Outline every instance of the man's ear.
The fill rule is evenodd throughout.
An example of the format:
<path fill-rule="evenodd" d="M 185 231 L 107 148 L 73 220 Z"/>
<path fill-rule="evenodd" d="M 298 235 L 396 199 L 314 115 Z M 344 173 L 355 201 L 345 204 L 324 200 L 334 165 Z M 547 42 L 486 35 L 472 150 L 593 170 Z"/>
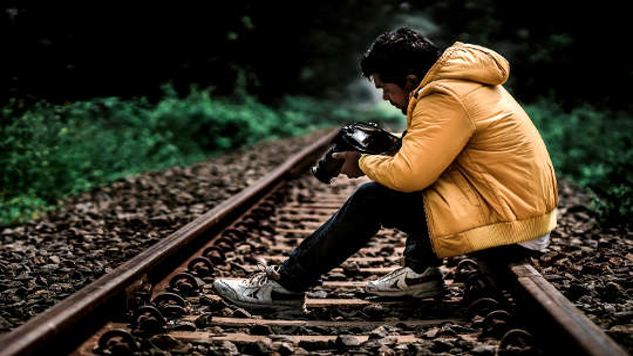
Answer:
<path fill-rule="evenodd" d="M 406 90 L 409 91 L 414 90 L 418 86 L 420 82 L 418 76 L 416 75 L 411 74 L 406 76 L 405 87 Z"/>

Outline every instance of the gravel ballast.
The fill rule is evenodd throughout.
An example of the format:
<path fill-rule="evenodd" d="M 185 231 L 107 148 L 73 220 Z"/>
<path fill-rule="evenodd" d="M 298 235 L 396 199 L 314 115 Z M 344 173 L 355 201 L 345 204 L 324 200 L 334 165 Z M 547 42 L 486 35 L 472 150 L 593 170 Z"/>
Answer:
<path fill-rule="evenodd" d="M 4 229 L 0 235 L 0 332 L 6 332 L 16 327 L 130 259 L 143 250 L 195 219 L 241 190 L 253 184 L 280 164 L 328 132 L 323 130 L 306 136 L 265 142 L 218 156 L 188 167 L 178 167 L 162 171 L 147 172 L 117 181 L 65 200 L 60 208 L 22 226 Z"/>
<path fill-rule="evenodd" d="M 259 179 L 325 132 L 321 131 L 304 137 L 267 142 L 212 158 L 196 165 L 136 175 L 67 199 L 60 208 L 22 226 L 4 229 L 0 235 L 0 333 L 9 331 L 128 260 L 144 249 L 185 225 Z M 563 179 L 559 179 L 560 197 L 558 228 L 552 233 L 552 243 L 547 252 L 531 261 L 543 275 L 598 325 L 630 352 L 633 348 L 633 285 L 631 281 L 633 260 L 633 231 L 625 228 L 607 228 L 598 226 L 596 217 L 589 208 L 590 195 Z"/>

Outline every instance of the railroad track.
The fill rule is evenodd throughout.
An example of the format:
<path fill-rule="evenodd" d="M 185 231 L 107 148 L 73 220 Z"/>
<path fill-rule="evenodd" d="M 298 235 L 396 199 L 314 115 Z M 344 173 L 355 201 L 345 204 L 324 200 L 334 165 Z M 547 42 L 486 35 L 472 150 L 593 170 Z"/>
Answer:
<path fill-rule="evenodd" d="M 414 354 L 418 352 L 473 354 L 552 353 L 599 355 L 626 355 L 624 351 L 566 299 L 530 265 L 491 254 L 485 259 L 449 258 L 442 267 L 450 291 L 441 298 L 420 300 L 406 299 L 380 299 L 365 294 L 362 288 L 368 279 L 387 273 L 398 266 L 406 236 L 395 230 L 384 229 L 361 251 L 323 278 L 323 283 L 309 292 L 306 303 L 307 313 L 293 315 L 269 313 L 252 314 L 248 311 L 228 305 L 213 293 L 211 285 L 215 277 L 243 277 L 258 271 L 258 264 L 274 264 L 283 261 L 290 251 L 341 206 L 362 180 L 340 180 L 329 186 L 318 183 L 305 170 L 329 143 L 331 135 L 314 143 L 258 182 L 161 241 L 118 268 L 2 338 L 0 355 L 55 354 L 91 355 L 224 354 L 290 354 L 303 352 L 377 354 Z"/>

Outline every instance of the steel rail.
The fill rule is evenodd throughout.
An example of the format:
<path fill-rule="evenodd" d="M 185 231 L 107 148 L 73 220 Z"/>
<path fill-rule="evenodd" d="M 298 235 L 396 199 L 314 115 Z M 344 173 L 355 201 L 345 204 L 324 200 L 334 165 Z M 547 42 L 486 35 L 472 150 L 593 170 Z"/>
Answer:
<path fill-rule="evenodd" d="M 620 355 L 624 356 L 628 353 L 578 309 L 538 272 L 530 264 L 509 264 L 509 270 L 518 290 L 517 297 L 517 314 L 523 319 L 531 323 L 531 327 L 535 335 L 547 341 L 547 345 L 554 351 L 561 352 L 565 354 L 598 356 L 603 355 L 615 356 Z"/>
<path fill-rule="evenodd" d="M 147 249 L 107 274 L 68 297 L 9 333 L 3 335 L 0 341 L 0 356 L 32 355 L 41 354 L 63 354 L 71 351 L 86 338 L 106 323 L 106 317 L 113 315 L 127 303 L 128 289 L 146 279 L 153 281 L 161 279 L 160 274 L 181 262 L 188 256 L 186 252 L 196 248 L 213 236 L 213 232 L 227 226 L 244 211 L 247 206 L 255 202 L 280 183 L 291 178 L 314 161 L 314 156 L 319 154 L 327 146 L 338 130 L 333 130 L 315 142 L 287 160 L 279 167 L 255 183 Z"/>
<path fill-rule="evenodd" d="M 516 315 L 540 342 L 548 353 L 595 356 L 609 355 L 618 356 L 627 356 L 627 352 L 594 323 L 568 299 L 550 283 L 530 264 L 515 256 L 491 249 L 487 251 L 482 251 L 479 266 L 483 273 L 489 276 L 491 284 L 502 284 L 516 296 Z"/>
<path fill-rule="evenodd" d="M 260 199 L 304 167 L 314 153 L 327 144 L 336 132 L 334 131 L 290 159 L 277 169 L 253 185 L 177 231 L 106 275 L 0 339 L 0 355 L 57 354 L 71 351 L 91 334 L 106 323 L 105 317 L 113 315 L 113 310 L 122 310 L 130 289 L 144 279 L 154 284 L 170 272 L 173 267 L 183 263 L 189 256 L 189 252 L 208 242 L 221 229 L 229 225 L 253 203 Z M 508 256 L 495 258 L 494 252 L 479 265 L 485 274 L 496 277 L 493 284 L 504 280 L 516 291 L 516 311 L 519 318 L 537 338 L 546 352 L 556 352 L 578 355 L 628 355 L 625 351 L 568 300 L 538 272 L 528 264 L 509 261 Z"/>

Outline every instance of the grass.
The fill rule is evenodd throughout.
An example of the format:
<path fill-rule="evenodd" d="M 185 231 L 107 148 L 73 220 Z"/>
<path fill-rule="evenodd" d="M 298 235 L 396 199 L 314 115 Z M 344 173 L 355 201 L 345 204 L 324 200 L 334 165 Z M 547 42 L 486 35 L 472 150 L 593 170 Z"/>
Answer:
<path fill-rule="evenodd" d="M 350 113 L 307 98 L 289 98 L 277 108 L 268 107 L 247 96 L 234 100 L 213 98 L 210 92 L 193 88 L 187 98 L 179 98 L 170 86 L 164 86 L 164 98 L 154 105 L 144 99 L 123 101 L 117 98 L 102 98 L 56 106 L 43 102 L 18 115 L 8 106 L 3 109 L 0 146 L 0 223 L 4 225 L 19 224 L 36 217 L 43 211 L 56 205 L 61 198 L 122 177 L 144 171 L 192 164 L 212 155 L 269 138 L 301 135 L 324 126 L 333 125 L 350 118 Z"/>
<path fill-rule="evenodd" d="M 602 223 L 608 225 L 629 225 L 633 214 L 633 118 L 627 113 L 617 113 L 599 110 L 591 106 L 578 107 L 570 111 L 565 111 L 550 98 L 540 100 L 533 104 L 524 107 L 543 136 L 558 174 L 563 175 L 596 194 L 591 208 L 598 212 Z"/>
<path fill-rule="evenodd" d="M 114 97 L 57 105 L 42 102 L 19 114 L 9 105 L 2 110 L 0 145 L 0 225 L 8 226 L 23 223 L 38 216 L 41 212 L 56 206 L 62 198 L 117 179 L 144 171 L 192 164 L 215 154 L 264 140 L 304 134 L 320 128 L 355 121 L 380 121 L 394 129 L 403 129 L 404 120 L 401 114 L 384 104 L 361 110 L 354 106 L 303 97 L 288 97 L 276 107 L 265 106 L 243 92 L 235 98 L 214 98 L 209 91 L 192 88 L 188 96 L 181 98 L 166 84 L 162 100 L 150 104 L 146 99 L 124 100 Z M 633 148 L 633 121 L 629 115 L 606 112 L 587 106 L 566 112 L 550 97 L 525 106 L 545 140 L 558 173 L 594 191 L 597 197 L 592 208 L 599 212 L 604 224 L 627 224 L 633 211 Z"/>

